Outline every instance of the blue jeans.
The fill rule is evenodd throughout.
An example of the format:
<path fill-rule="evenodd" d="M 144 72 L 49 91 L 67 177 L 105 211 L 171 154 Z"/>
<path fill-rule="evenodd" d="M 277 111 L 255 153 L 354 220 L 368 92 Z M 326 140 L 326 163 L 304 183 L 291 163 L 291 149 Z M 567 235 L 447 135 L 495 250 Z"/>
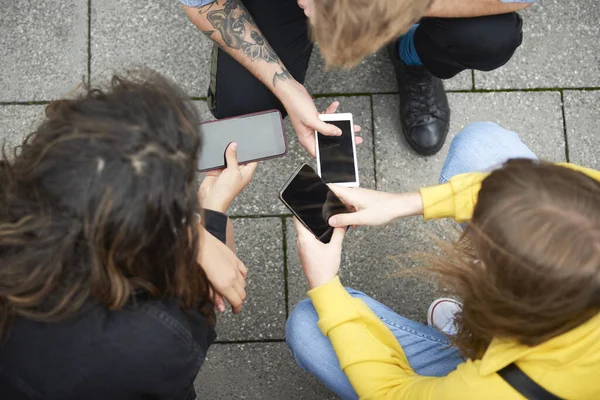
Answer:
<path fill-rule="evenodd" d="M 426 376 L 444 376 L 451 372 L 463 361 L 456 348 L 450 347 L 450 343 L 444 334 L 432 327 L 405 318 L 363 293 L 352 289 L 347 289 L 352 296 L 361 299 L 389 328 L 396 337 L 413 369 L 418 374 Z M 449 152 L 441 173 L 440 182 L 445 182 L 453 176 L 468 172 L 493 170 L 512 158 L 537 158 L 526 145 L 521 142 L 516 134 L 492 123 L 474 123 L 464 128 L 452 141 Z M 334 350 L 328 338 L 321 334 L 317 324 L 318 316 L 310 300 L 306 298 L 294 308 L 286 324 L 286 341 L 298 365 L 315 376 L 331 390 L 344 399 L 358 399 L 348 379 L 341 369 Z"/>

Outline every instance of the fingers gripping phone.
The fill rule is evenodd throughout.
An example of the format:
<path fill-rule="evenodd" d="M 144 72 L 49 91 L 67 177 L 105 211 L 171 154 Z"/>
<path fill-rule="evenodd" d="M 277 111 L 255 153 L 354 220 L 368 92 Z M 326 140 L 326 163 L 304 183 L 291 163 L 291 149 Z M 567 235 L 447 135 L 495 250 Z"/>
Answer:
<path fill-rule="evenodd" d="M 212 121 L 200 124 L 199 131 L 201 142 L 200 150 L 198 156 L 198 170 L 202 172 L 226 167 L 224 154 L 227 147 L 231 142 L 236 142 L 238 146 L 237 156 L 240 164 L 284 156 L 287 152 L 287 143 L 281 113 L 277 110 L 268 111 Z"/>
<path fill-rule="evenodd" d="M 340 128 L 342 132 L 342 136 L 327 136 L 315 131 L 316 143 L 317 174 L 326 182 L 349 187 L 359 187 L 359 179 L 356 152 L 354 127 L 351 113 L 341 113 L 339 114 L 322 114 L 319 116 L 321 120 L 327 122 Z"/>
<path fill-rule="evenodd" d="M 350 212 L 345 205 L 329 188 L 325 182 L 320 178 L 310 166 L 303 164 L 298 168 L 280 191 L 280 199 L 293 214 L 297 217 L 299 221 L 323 243 L 329 243 L 333 233 L 334 228 L 329 225 L 328 221 L 330 217 L 337 214 Z"/>

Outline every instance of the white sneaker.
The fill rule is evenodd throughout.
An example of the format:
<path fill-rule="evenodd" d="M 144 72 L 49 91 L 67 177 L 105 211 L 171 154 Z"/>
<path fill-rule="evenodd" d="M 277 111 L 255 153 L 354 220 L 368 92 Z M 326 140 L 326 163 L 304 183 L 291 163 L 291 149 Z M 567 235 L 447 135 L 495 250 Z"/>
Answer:
<path fill-rule="evenodd" d="M 432 302 L 427 313 L 427 324 L 434 327 L 448 335 L 455 335 L 458 329 L 454 321 L 454 316 L 462 308 L 462 303 L 450 298 L 439 298 Z"/>

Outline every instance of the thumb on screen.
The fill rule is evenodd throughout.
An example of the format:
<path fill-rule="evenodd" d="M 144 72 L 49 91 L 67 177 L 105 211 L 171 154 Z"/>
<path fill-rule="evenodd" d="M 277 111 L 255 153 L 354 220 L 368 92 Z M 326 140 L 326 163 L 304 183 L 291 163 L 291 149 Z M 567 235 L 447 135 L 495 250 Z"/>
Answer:
<path fill-rule="evenodd" d="M 334 125 L 325 123 L 325 122 L 318 120 L 318 122 L 316 125 L 316 130 L 320 133 L 327 136 L 340 136 L 342 133 L 341 129 Z"/>
<path fill-rule="evenodd" d="M 226 165 L 227 168 L 237 168 L 238 166 L 237 155 L 237 143 L 233 142 L 228 145 L 228 146 L 225 153 Z"/>
<path fill-rule="evenodd" d="M 355 225 L 368 225 L 368 221 L 365 214 L 364 210 L 352 213 L 344 213 L 335 215 L 329 218 L 328 222 L 330 226 L 335 227 L 345 227 Z"/>

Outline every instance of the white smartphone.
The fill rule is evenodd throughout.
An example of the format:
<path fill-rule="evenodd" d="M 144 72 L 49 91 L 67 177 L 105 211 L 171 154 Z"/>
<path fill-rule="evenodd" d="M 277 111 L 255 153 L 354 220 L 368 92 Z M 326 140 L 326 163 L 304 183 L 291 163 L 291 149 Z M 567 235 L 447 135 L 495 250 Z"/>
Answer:
<path fill-rule="evenodd" d="M 315 131 L 316 146 L 317 174 L 327 183 L 333 183 L 344 186 L 351 187 L 359 187 L 359 182 L 358 167 L 357 163 L 354 128 L 352 114 L 350 113 L 341 113 L 337 114 L 320 114 L 319 118 L 323 121 L 336 126 L 342 130 L 342 136 L 327 136 Z"/>

